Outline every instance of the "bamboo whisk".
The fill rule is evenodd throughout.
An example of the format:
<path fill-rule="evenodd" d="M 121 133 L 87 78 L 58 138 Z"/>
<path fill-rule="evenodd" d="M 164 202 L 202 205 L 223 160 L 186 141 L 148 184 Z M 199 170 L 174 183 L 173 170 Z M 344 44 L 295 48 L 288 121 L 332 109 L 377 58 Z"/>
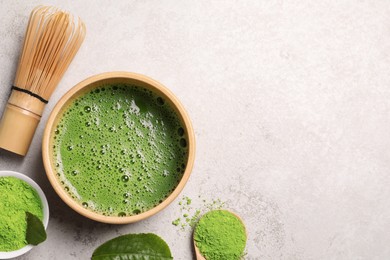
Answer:
<path fill-rule="evenodd" d="M 85 24 L 79 19 L 75 20 L 69 13 L 60 10 L 54 7 L 39 6 L 32 11 L 25 36 L 24 44 L 11 94 L 0 122 L 0 147 L 10 151 L 24 156 L 27 152 L 40 119 L 44 108 L 57 85 L 77 52 L 85 37 Z"/>

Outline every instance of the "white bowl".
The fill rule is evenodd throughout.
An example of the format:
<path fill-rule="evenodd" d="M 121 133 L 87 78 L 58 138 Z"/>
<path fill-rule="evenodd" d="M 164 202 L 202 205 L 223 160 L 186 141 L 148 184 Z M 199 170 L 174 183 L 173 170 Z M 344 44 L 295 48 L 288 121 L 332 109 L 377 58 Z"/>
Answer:
<path fill-rule="evenodd" d="M 0 171 L 0 177 L 4 177 L 9 176 L 17 178 L 26 182 L 34 188 L 37 192 L 40 197 L 42 203 L 43 209 L 43 223 L 46 230 L 48 224 L 49 218 L 49 209 L 47 200 L 45 195 L 39 186 L 30 178 L 23 174 L 17 172 L 11 171 Z M 0 259 L 7 259 L 16 257 L 24 254 L 33 248 L 33 246 L 31 245 L 26 245 L 26 246 L 20 249 L 14 251 L 6 252 L 1 252 L 0 250 Z"/>

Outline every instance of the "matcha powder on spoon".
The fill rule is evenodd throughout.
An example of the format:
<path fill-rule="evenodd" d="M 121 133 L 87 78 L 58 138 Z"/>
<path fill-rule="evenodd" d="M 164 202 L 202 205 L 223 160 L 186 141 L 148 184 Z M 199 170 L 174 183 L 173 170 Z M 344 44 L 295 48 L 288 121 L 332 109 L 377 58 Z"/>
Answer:
<path fill-rule="evenodd" d="M 219 259 L 230 260 L 239 260 L 243 255 L 246 244 L 246 233 L 245 228 L 240 219 L 230 212 L 225 210 L 214 210 L 207 213 L 201 218 L 194 231 L 194 238 L 196 245 L 203 256 L 208 260 L 215 260 Z"/>
<path fill-rule="evenodd" d="M 41 199 L 35 190 L 27 183 L 19 179 L 12 177 L 0 177 L 0 252 L 6 252 L 13 251 L 21 248 L 27 245 L 26 236 L 26 230 L 27 226 L 26 217 L 26 212 L 29 212 L 35 215 L 41 220 L 43 219 L 43 212 Z"/>

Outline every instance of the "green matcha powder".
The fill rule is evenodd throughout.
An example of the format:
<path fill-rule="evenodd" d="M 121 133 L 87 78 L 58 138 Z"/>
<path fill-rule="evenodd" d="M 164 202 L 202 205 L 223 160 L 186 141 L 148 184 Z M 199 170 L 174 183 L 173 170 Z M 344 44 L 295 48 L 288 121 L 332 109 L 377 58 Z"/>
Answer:
<path fill-rule="evenodd" d="M 194 238 L 196 245 L 203 256 L 208 260 L 235 260 L 240 259 L 243 255 L 246 243 L 246 232 L 243 223 L 234 215 L 228 211 L 224 210 L 215 210 L 207 213 L 201 218 L 194 232 Z"/>
<path fill-rule="evenodd" d="M 39 196 L 35 190 L 27 183 L 19 179 L 12 177 L 0 177 L 0 251 L 5 252 L 13 251 L 21 248 L 27 245 L 26 236 L 26 230 L 27 226 L 26 217 L 26 212 L 29 212 L 35 215 L 42 220 L 43 216 L 42 204 Z"/>

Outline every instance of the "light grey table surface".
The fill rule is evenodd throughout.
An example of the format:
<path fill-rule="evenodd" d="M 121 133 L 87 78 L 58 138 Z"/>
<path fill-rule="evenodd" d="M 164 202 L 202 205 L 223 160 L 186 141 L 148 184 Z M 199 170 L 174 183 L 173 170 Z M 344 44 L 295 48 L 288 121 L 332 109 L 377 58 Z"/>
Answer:
<path fill-rule="evenodd" d="M 192 259 L 191 230 L 181 230 L 170 223 L 181 214 L 177 200 L 159 214 L 139 223 L 119 226 L 101 224 L 87 219 L 74 212 L 59 199 L 46 178 L 41 159 L 41 139 L 48 115 L 60 97 L 74 85 L 87 77 L 101 72 L 121 70 L 142 73 L 160 81 L 174 92 L 186 108 L 192 120 L 196 135 L 197 147 L 195 166 L 189 181 L 179 198 L 186 195 L 193 199 L 194 207 L 201 206 L 200 195 L 208 200 L 220 199 L 244 218 L 248 230 L 247 259 L 390 259 L 390 72 L 390 2 L 345 0 L 323 1 L 254 0 L 250 1 L 128 1 L 0 1 L 0 112 L 4 109 L 14 77 L 29 12 L 38 4 L 52 4 L 64 8 L 81 17 L 86 22 L 87 32 L 85 41 L 47 106 L 29 152 L 25 159 L 0 150 L 0 170 L 15 170 L 32 177 L 42 188 L 48 197 L 51 213 L 47 241 L 18 259 L 88 259 L 96 247 L 105 241 L 121 234 L 147 232 L 159 234 L 168 242 L 175 259 Z"/>

